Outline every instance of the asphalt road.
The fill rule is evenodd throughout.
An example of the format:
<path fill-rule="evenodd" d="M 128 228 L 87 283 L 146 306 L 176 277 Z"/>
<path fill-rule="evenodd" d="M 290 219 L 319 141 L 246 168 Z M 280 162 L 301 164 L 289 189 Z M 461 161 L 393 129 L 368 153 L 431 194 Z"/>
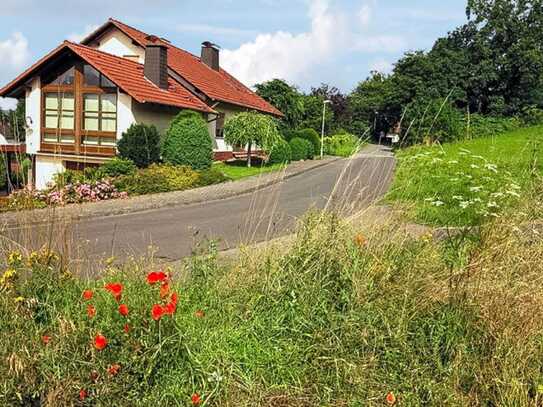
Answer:
<path fill-rule="evenodd" d="M 298 218 L 312 208 L 327 208 L 348 214 L 369 205 L 386 192 L 392 178 L 395 161 L 389 152 L 384 149 L 378 148 L 349 160 L 341 160 L 288 179 L 256 192 L 227 199 L 200 204 L 176 206 L 122 215 L 88 219 L 73 224 L 37 226 L 25 231 L 14 229 L 9 232 L 11 239 L 35 246 L 45 240 L 56 242 L 60 249 L 66 245 L 67 235 L 75 242 L 79 243 L 77 250 L 71 249 L 70 257 L 91 260 L 97 263 L 98 258 L 135 256 L 139 257 L 148 254 L 150 246 L 155 247 L 155 256 L 165 260 L 177 260 L 190 254 L 199 243 L 208 240 L 216 240 L 220 248 L 225 249 L 247 243 L 256 242 L 290 233 Z"/>

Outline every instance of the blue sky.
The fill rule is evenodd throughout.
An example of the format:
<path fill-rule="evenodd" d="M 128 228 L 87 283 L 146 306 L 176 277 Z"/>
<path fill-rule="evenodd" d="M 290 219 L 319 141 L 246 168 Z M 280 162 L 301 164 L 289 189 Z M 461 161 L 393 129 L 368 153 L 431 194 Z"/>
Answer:
<path fill-rule="evenodd" d="M 406 51 L 429 48 L 437 38 L 465 22 L 465 0 L 198 0 L 73 0 L 69 1 L 49 0 L 1 0 L 0 5 L 0 86 L 4 85 L 33 62 L 55 47 L 65 39 L 77 40 L 111 16 L 149 33 L 167 38 L 179 46 L 197 54 L 202 41 L 210 40 L 222 46 L 221 64 L 249 86 L 264 80 L 281 77 L 305 90 L 324 81 L 349 92 L 373 70 L 389 71 L 396 60 Z M 7 106 L 6 101 L 0 101 L 0 106 Z"/>

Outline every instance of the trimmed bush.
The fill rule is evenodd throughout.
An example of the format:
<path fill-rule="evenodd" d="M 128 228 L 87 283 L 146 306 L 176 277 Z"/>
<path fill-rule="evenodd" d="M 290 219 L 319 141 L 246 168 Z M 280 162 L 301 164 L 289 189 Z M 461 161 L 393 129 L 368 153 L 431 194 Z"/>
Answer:
<path fill-rule="evenodd" d="M 136 172 L 137 168 L 133 161 L 118 157 L 116 157 L 100 166 L 100 169 L 104 176 L 111 177 L 117 177 L 123 175 L 130 175 Z"/>
<path fill-rule="evenodd" d="M 314 129 L 308 128 L 306 129 L 298 130 L 296 133 L 296 137 L 298 137 L 304 139 L 308 141 L 312 144 L 312 150 L 313 154 L 320 154 L 321 144 L 321 140 L 319 135 Z"/>
<path fill-rule="evenodd" d="M 289 143 L 291 151 L 291 157 L 292 161 L 296 161 L 303 160 L 310 158 L 313 154 L 312 149 L 313 151 L 313 147 L 310 142 L 306 140 L 301 138 L 295 137 Z"/>
<path fill-rule="evenodd" d="M 159 165 L 153 164 L 146 169 L 142 169 L 132 175 L 122 176 L 116 179 L 114 183 L 118 190 L 132 194 L 139 195 L 184 190 L 197 185 L 199 176 L 198 173 L 193 170 L 188 166 L 177 166 L 166 164 Z"/>
<path fill-rule="evenodd" d="M 346 133 L 341 134 L 337 134 L 331 137 L 326 137 L 324 140 L 324 149 L 326 154 L 335 156 L 348 157 L 352 155 L 357 149 L 359 145 L 359 140 L 356 136 Z"/>
<path fill-rule="evenodd" d="M 291 149 L 288 143 L 283 139 L 281 139 L 272 147 L 269 158 L 268 162 L 271 164 L 286 163 L 290 162 L 292 154 Z"/>
<path fill-rule="evenodd" d="M 117 145 L 119 153 L 122 158 L 131 160 L 138 168 L 145 168 L 154 163 L 160 162 L 160 135 L 155 126 L 149 126 L 142 124 L 133 124 L 122 136 Z"/>
<path fill-rule="evenodd" d="M 213 156 L 213 147 L 212 140 L 209 134 L 206 122 L 199 113 L 188 111 L 181 111 L 172 121 L 166 133 L 166 136 L 162 148 L 163 159 L 168 163 L 175 165 L 184 165 L 189 166 L 195 170 L 202 170 L 211 167 Z"/>
<path fill-rule="evenodd" d="M 200 172 L 198 177 L 197 186 L 203 186 L 212 185 L 224 182 L 230 179 L 223 173 L 223 172 L 216 168 L 212 167 L 211 168 L 204 170 Z"/>

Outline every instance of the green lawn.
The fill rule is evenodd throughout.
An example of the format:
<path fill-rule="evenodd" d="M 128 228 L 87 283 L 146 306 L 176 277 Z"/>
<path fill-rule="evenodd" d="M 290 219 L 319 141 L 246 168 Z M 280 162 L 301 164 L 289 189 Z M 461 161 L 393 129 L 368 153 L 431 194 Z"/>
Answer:
<path fill-rule="evenodd" d="M 243 178 L 262 174 L 280 170 L 284 168 L 284 164 L 262 165 L 258 164 L 248 168 L 245 162 L 226 163 L 222 162 L 220 163 L 214 163 L 213 166 L 214 168 L 219 170 L 224 173 L 227 177 L 233 180 L 237 180 Z"/>
<path fill-rule="evenodd" d="M 543 126 L 519 130 L 499 136 L 459 142 L 439 146 L 427 147 L 416 146 L 398 153 L 399 164 L 393 186 L 386 200 L 403 206 L 412 220 L 434 225 L 470 225 L 479 224 L 489 218 L 499 216 L 503 209 L 510 207 L 519 201 L 522 194 L 531 191 L 537 178 L 542 174 L 543 146 Z"/>

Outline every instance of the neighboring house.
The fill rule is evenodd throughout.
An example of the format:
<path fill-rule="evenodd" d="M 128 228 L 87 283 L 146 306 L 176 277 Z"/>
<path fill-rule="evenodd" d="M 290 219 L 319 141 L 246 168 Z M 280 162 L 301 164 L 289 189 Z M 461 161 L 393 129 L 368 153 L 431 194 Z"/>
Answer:
<path fill-rule="evenodd" d="M 141 32 L 114 19 L 111 19 L 78 44 L 66 41 L 36 63 L 0 90 L 0 97 L 25 98 L 27 122 L 26 151 L 31 156 L 33 164 L 33 182 L 37 188 L 44 188 L 57 172 L 101 163 L 116 155 L 116 142 L 132 123 L 154 124 L 163 132 L 173 117 L 182 109 L 190 109 L 201 113 L 208 122 L 210 135 L 214 140 L 215 159 L 224 160 L 233 157 L 232 148 L 224 143 L 222 131 L 226 117 L 242 111 L 253 110 L 280 117 L 282 113 L 253 92 L 220 67 L 218 47 L 208 42 L 203 42 L 201 58 L 172 45 L 168 40 Z"/>

